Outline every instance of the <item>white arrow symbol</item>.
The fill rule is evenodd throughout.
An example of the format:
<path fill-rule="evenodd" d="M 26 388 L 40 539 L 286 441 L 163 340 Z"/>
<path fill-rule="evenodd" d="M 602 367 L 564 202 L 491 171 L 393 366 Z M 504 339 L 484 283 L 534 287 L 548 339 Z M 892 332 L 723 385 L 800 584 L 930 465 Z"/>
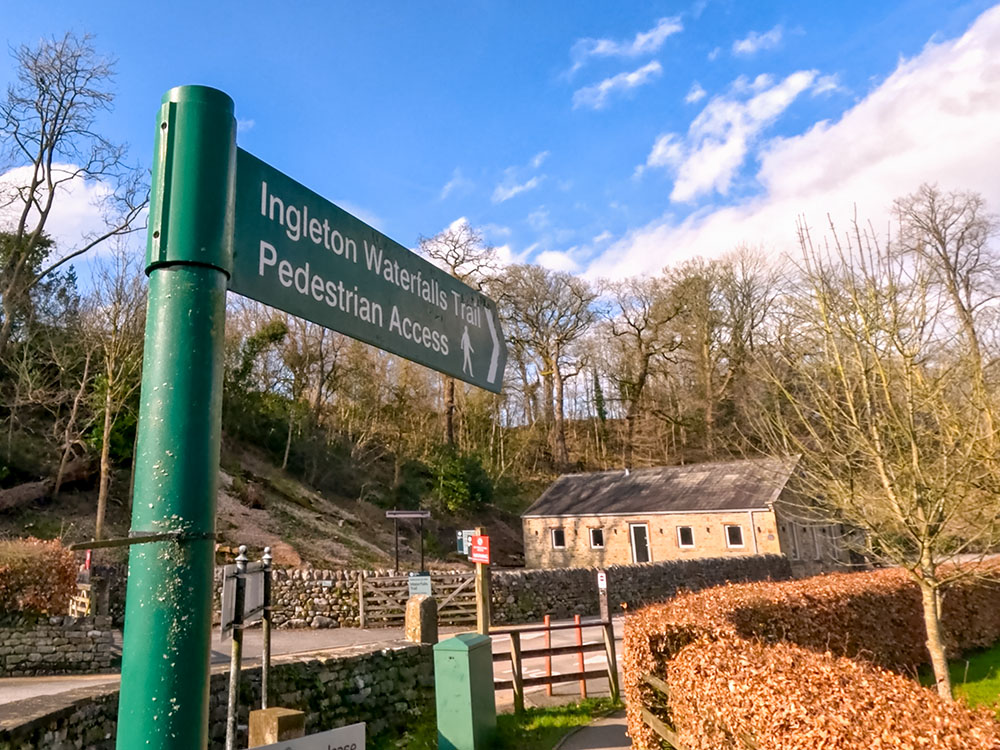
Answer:
<path fill-rule="evenodd" d="M 493 383 L 496 379 L 499 360 L 500 348 L 500 343 L 497 334 L 492 312 L 489 308 L 486 308 L 486 317 L 490 333 L 493 343 L 493 347 L 487 381 Z"/>

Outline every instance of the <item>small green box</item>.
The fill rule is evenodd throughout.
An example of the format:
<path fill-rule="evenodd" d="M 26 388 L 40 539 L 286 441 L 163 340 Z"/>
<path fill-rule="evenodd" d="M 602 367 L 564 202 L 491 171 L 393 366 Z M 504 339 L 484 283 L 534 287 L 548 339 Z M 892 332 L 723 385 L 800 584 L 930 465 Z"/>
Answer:
<path fill-rule="evenodd" d="M 438 750 L 484 750 L 492 746 L 496 730 L 496 713 L 491 638 L 470 632 L 440 642 L 434 646 L 435 685 L 438 733 Z"/>

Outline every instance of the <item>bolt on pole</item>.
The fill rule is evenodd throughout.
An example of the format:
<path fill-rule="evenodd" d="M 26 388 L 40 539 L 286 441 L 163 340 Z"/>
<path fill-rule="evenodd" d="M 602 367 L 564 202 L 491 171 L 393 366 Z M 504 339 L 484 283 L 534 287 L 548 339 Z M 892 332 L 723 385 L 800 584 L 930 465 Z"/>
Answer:
<path fill-rule="evenodd" d="M 133 535 L 176 533 L 176 539 L 134 545 L 130 547 L 121 684 L 116 744 L 117 750 L 190 750 L 208 745 L 210 641 L 216 499 L 221 430 L 222 374 L 226 286 L 232 267 L 236 133 L 233 102 L 224 92 L 201 86 L 182 86 L 165 93 L 157 120 L 146 268 L 149 287 L 131 531 Z"/>

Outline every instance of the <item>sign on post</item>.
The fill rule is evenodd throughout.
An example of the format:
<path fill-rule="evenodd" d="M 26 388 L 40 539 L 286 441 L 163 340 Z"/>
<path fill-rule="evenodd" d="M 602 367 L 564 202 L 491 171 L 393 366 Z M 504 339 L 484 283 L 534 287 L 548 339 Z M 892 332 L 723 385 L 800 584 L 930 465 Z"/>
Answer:
<path fill-rule="evenodd" d="M 264 578 L 265 574 L 263 562 L 247 563 L 247 569 L 244 575 L 244 601 L 242 623 L 248 624 L 262 619 L 264 610 Z M 223 585 L 222 589 L 220 621 L 221 637 L 224 639 L 231 636 L 236 616 L 236 586 L 238 574 L 237 564 L 223 566 Z"/>
<path fill-rule="evenodd" d="M 432 596 L 432 587 L 431 578 L 429 573 L 419 573 L 417 574 L 411 574 L 408 578 L 408 596 L 425 595 Z"/>
<path fill-rule="evenodd" d="M 471 562 L 490 565 L 490 554 L 489 537 L 485 535 L 472 535 L 469 550 L 469 559 Z"/>
<path fill-rule="evenodd" d="M 362 722 L 311 735 L 297 739 L 287 740 L 277 743 L 259 747 L 255 750 L 365 750 L 366 744 L 366 724 Z"/>
<path fill-rule="evenodd" d="M 459 553 L 467 555 L 470 553 L 471 539 L 474 534 L 475 536 L 475 530 L 461 530 L 456 531 L 457 549 Z"/>
<path fill-rule="evenodd" d="M 233 271 L 228 289 L 499 394 L 507 353 L 494 302 L 243 149 L 237 149 L 237 166 Z"/>
<path fill-rule="evenodd" d="M 607 573 L 603 570 L 599 570 L 597 574 L 597 584 L 599 590 L 607 590 Z"/>

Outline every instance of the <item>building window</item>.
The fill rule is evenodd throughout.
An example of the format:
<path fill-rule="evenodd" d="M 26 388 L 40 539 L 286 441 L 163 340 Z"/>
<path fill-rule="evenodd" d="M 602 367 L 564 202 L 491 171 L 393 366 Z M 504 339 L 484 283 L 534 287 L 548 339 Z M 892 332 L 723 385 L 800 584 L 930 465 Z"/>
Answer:
<path fill-rule="evenodd" d="M 602 528 L 592 528 L 589 530 L 590 536 L 590 545 L 592 549 L 600 549 L 604 547 L 604 536 Z"/>
<path fill-rule="evenodd" d="M 555 528 L 551 530 L 551 537 L 552 547 L 555 549 L 564 549 L 566 545 L 565 542 L 565 533 L 563 528 Z"/>
<path fill-rule="evenodd" d="M 727 546 L 730 548 L 740 548 L 744 547 L 742 527 L 738 525 L 726 525 L 725 530 Z"/>
<path fill-rule="evenodd" d="M 696 545 L 694 543 L 693 528 L 686 526 L 679 526 L 677 529 L 677 538 L 678 546 L 682 548 L 692 548 Z"/>

